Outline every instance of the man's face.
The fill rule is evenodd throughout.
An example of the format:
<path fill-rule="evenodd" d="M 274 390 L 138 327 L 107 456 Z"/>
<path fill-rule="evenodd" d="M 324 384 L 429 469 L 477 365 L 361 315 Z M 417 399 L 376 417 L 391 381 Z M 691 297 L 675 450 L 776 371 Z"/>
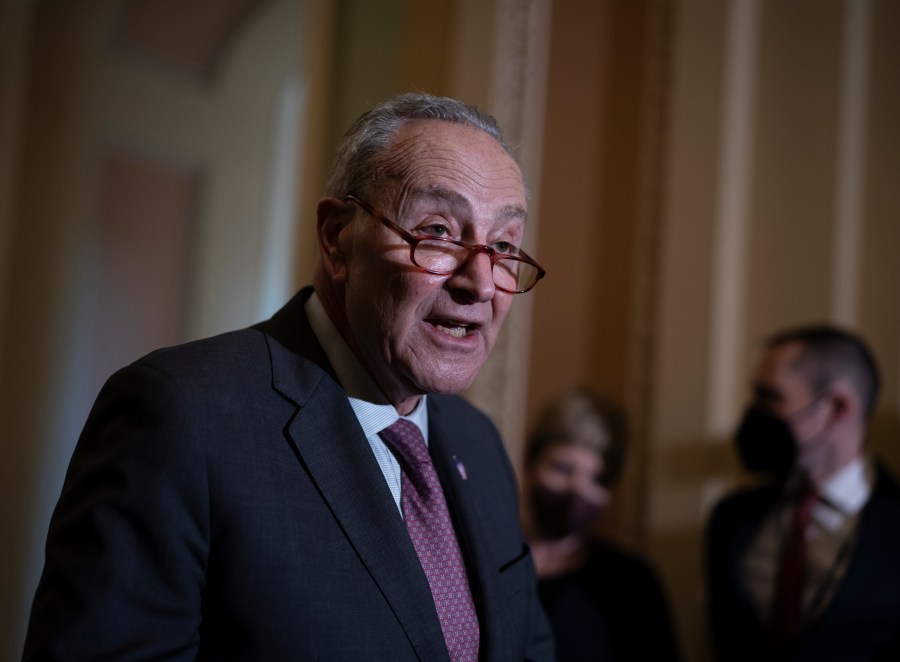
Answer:
<path fill-rule="evenodd" d="M 754 404 L 785 421 L 791 428 L 801 451 L 805 443 L 812 440 L 820 434 L 826 421 L 824 417 L 825 411 L 824 403 L 817 398 L 804 374 L 793 366 L 802 349 L 799 343 L 788 343 L 765 350 L 754 377 Z"/>
<path fill-rule="evenodd" d="M 456 393 L 470 385 L 489 356 L 514 296 L 494 288 L 490 258 L 485 254 L 476 254 L 453 275 L 441 276 L 423 272 L 410 262 L 410 245 L 359 207 L 339 239 L 345 260 L 342 274 L 347 325 L 352 335 L 351 344 L 384 392 L 401 413 L 412 408 L 422 393 Z M 401 129 L 386 159 L 391 172 L 399 175 L 390 190 L 358 194 L 379 211 L 415 235 L 454 238 L 470 243 L 494 245 L 504 241 L 520 247 L 524 232 L 526 201 L 520 169 L 502 147 L 486 133 L 466 126 L 437 121 L 410 122 Z"/>

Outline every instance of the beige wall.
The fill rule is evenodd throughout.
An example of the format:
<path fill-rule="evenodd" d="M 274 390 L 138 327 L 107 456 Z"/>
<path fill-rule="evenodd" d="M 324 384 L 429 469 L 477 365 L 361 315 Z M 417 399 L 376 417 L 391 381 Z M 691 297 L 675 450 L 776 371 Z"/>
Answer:
<path fill-rule="evenodd" d="M 213 84 L 186 81 L 109 49 L 108 38 L 124 0 L 93 0 L 88 3 L 0 1 L 0 410 L 0 514 L 2 583 L 0 657 L 15 657 L 41 556 L 40 541 L 78 428 L 96 391 L 83 334 L 96 320 L 90 306 L 98 224 L 106 194 L 98 166 L 106 157 L 139 156 L 172 190 L 176 215 L 190 186 L 177 173 L 199 173 L 202 185 L 184 281 L 181 340 L 254 321 L 272 278 L 295 285 L 307 282 L 314 254 L 311 213 L 333 146 L 349 120 L 373 102 L 412 88 L 459 96 L 497 114 L 517 146 L 532 195 L 529 247 L 549 272 L 534 294 L 521 297 L 490 363 L 468 396 L 495 417 L 517 462 L 526 426 L 543 400 L 572 383 L 586 384 L 620 397 L 632 415 L 633 445 L 611 529 L 620 540 L 648 554 L 660 569 L 672 601 L 687 659 L 703 661 L 707 653 L 702 611 L 702 529 L 709 506 L 740 478 L 728 442 L 760 337 L 780 325 L 832 319 L 856 326 L 872 341 L 885 369 L 885 394 L 872 438 L 875 447 L 900 469 L 900 188 L 900 43 L 895 39 L 900 9 L 893 0 L 627 0 L 448 0 L 437 3 L 273 0 L 246 17 Z M 294 206 L 294 230 L 280 275 L 266 272 L 272 260 L 270 236 L 286 196 Z M 284 105 L 284 79 L 296 75 L 295 105 Z M 295 144 L 294 163 L 277 146 Z M 288 114 L 297 126 L 272 130 Z M 293 167 L 293 184 L 276 182 Z"/>

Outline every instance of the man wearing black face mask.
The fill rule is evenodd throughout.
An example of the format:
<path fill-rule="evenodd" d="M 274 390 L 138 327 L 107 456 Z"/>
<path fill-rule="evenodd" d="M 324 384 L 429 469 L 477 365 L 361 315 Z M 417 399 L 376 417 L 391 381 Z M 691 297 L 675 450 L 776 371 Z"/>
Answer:
<path fill-rule="evenodd" d="M 864 440 L 880 387 L 877 366 L 867 346 L 857 336 L 827 325 L 788 330 L 769 338 L 753 380 L 753 398 L 736 433 L 737 452 L 746 470 L 768 476 L 763 485 L 729 496 L 715 507 L 708 530 L 709 610 L 715 657 L 721 662 L 757 661 L 900 660 L 900 488 L 884 469 L 865 453 Z"/>

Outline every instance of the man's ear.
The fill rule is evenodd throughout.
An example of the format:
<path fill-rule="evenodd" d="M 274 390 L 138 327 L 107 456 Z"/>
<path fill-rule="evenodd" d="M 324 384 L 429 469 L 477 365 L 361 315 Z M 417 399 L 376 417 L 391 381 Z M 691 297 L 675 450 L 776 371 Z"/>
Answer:
<path fill-rule="evenodd" d="M 351 214 L 347 204 L 335 197 L 324 197 L 317 203 L 317 236 L 321 262 L 330 279 L 344 279 L 346 270 L 346 256 L 341 240 L 341 235 L 351 219 Z"/>
<path fill-rule="evenodd" d="M 862 404 L 854 389 L 846 381 L 838 381 L 831 385 L 829 397 L 831 405 L 831 417 L 833 421 L 843 420 L 850 416 L 862 416 L 861 412 Z"/>

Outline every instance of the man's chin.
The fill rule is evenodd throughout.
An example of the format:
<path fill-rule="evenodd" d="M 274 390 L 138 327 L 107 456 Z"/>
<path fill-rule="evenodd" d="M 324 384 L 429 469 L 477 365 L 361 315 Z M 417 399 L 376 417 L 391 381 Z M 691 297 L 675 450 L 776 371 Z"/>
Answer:
<path fill-rule="evenodd" d="M 475 369 L 474 371 L 456 372 L 451 371 L 424 376 L 424 379 L 417 380 L 422 393 L 431 393 L 445 395 L 454 395 L 463 391 L 473 384 L 478 373 Z"/>

